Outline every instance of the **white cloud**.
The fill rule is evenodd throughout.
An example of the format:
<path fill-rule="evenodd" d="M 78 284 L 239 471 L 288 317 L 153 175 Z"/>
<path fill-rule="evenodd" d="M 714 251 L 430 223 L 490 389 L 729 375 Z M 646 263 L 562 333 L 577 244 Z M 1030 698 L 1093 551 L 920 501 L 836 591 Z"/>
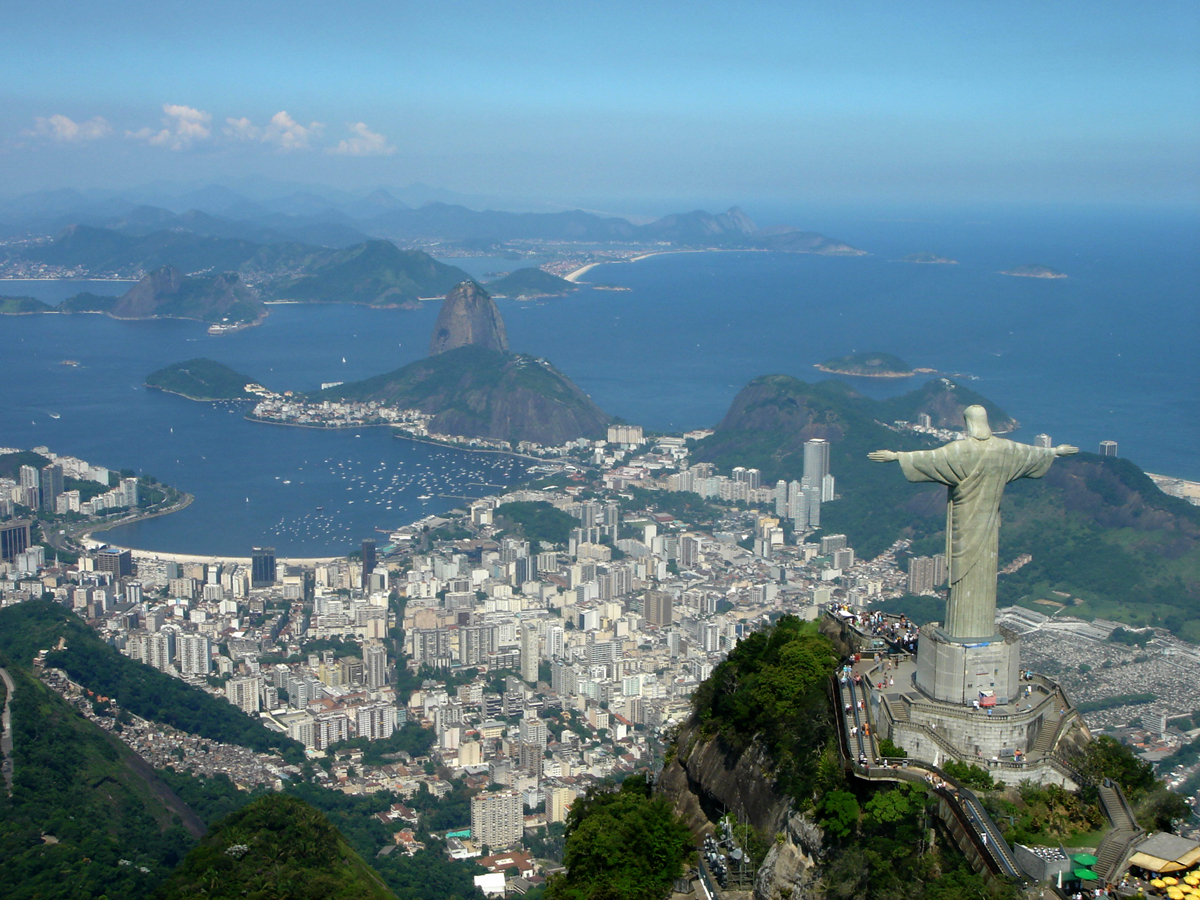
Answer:
<path fill-rule="evenodd" d="M 98 116 L 84 122 L 76 122 L 64 115 L 57 114 L 47 117 L 35 117 L 35 127 L 25 132 L 26 135 L 36 137 L 46 137 L 58 142 L 78 142 L 94 140 L 108 136 L 112 132 L 112 128 L 104 118 Z"/>
<path fill-rule="evenodd" d="M 128 137 L 145 141 L 153 146 L 164 147 L 176 151 L 186 149 L 195 141 L 208 139 L 211 135 L 211 114 L 188 106 L 171 104 L 163 104 L 164 115 L 163 122 L 166 127 L 160 130 L 144 128 L 136 132 L 126 132 Z"/>
<path fill-rule="evenodd" d="M 331 148 L 329 152 L 342 155 L 361 156 L 390 155 L 396 152 L 395 146 L 391 145 L 383 135 L 372 132 L 364 123 L 360 122 L 348 126 L 353 136 L 338 143 L 335 147 Z"/>
<path fill-rule="evenodd" d="M 261 130 L 245 117 L 239 118 L 227 118 L 224 133 L 231 138 L 249 141 L 258 141 L 261 137 Z"/>
<path fill-rule="evenodd" d="M 262 139 L 265 143 L 272 143 L 276 145 L 282 150 L 292 150 L 307 147 L 310 138 L 319 135 L 323 129 L 323 124 L 318 122 L 311 122 L 308 126 L 304 126 L 295 121 L 286 111 L 280 111 L 272 117 L 268 126 L 264 129 Z"/>
<path fill-rule="evenodd" d="M 311 140 L 323 132 L 324 124 L 317 122 L 312 122 L 305 126 L 294 120 L 290 114 L 285 111 L 280 111 L 273 116 L 265 127 L 260 128 L 247 118 L 226 118 L 225 135 L 236 140 L 267 143 L 275 146 L 280 150 L 288 151 L 306 148 Z"/>

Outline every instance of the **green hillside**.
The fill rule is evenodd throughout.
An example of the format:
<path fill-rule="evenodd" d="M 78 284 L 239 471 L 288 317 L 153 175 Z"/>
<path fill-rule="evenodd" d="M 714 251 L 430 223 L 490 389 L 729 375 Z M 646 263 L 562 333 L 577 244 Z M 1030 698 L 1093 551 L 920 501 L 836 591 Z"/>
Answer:
<path fill-rule="evenodd" d="M 578 289 L 575 284 L 565 279 L 536 267 L 529 267 L 516 270 L 501 278 L 486 284 L 488 291 L 493 295 L 500 295 L 512 297 L 528 297 L 562 295 Z"/>
<path fill-rule="evenodd" d="M 53 307 L 35 298 L 24 296 L 0 296 L 0 314 L 19 314 L 40 313 L 52 311 Z"/>
<path fill-rule="evenodd" d="M 203 357 L 173 364 L 148 375 L 146 379 L 146 386 L 178 394 L 191 399 L 201 401 L 235 399 L 248 399 L 254 396 L 245 390 L 245 385 L 255 380 L 242 375 L 221 363 Z"/>
<path fill-rule="evenodd" d="M 311 400 L 342 399 L 358 401 L 376 401 L 405 408 L 415 408 L 435 416 L 429 425 L 431 432 L 514 441 L 528 440 L 553 446 L 581 437 L 600 437 L 611 418 L 594 404 L 578 387 L 546 361 L 523 354 L 509 354 L 479 346 L 467 345 L 417 361 L 393 372 L 309 394 Z"/>
<path fill-rule="evenodd" d="M 400 249 L 390 242 L 375 240 L 339 251 L 331 251 L 323 255 L 307 274 L 284 282 L 273 290 L 275 298 L 313 302 L 346 302 L 380 306 L 395 306 L 445 294 L 470 277 L 460 269 L 440 263 L 421 251 Z"/>
<path fill-rule="evenodd" d="M 113 647 L 103 642 L 89 626 L 59 604 L 35 600 L 0 609 L 0 653 L 20 665 L 29 665 L 39 650 L 55 647 L 62 638 L 67 648 L 47 653 L 46 665 L 66 670 L 74 681 L 102 695 L 115 699 L 120 706 L 133 714 L 215 740 L 242 745 L 260 752 L 282 752 L 298 758 L 302 751 L 298 742 L 271 730 L 226 702 L 121 654 Z"/>
<path fill-rule="evenodd" d="M 7 667 L 15 685 L 12 707 L 14 738 L 14 791 L 11 800 L 0 789 L 0 893 L 8 900 L 41 900 L 147 896 L 181 859 L 204 828 L 198 817 L 156 776 L 151 768 L 117 739 L 96 727 L 21 667 Z"/>
<path fill-rule="evenodd" d="M 220 821 L 188 855 L 156 896 L 162 900 L 177 900 L 257 897 L 323 900 L 386 900 L 395 897 L 376 873 L 367 866 L 320 810 L 285 794 L 261 797 Z"/>

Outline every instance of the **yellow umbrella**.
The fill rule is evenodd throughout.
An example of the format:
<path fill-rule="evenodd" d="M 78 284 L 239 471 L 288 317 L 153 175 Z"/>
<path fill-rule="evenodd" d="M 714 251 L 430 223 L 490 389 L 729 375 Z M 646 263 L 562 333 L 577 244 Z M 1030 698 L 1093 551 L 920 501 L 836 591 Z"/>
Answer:
<path fill-rule="evenodd" d="M 1167 891 L 1167 896 L 1172 900 L 1184 900 L 1184 892 L 1177 887 L 1169 887 Z"/>
<path fill-rule="evenodd" d="M 1184 876 L 1184 881 L 1189 885 L 1195 886 L 1200 885 L 1200 875 L 1194 872 Z"/>
<path fill-rule="evenodd" d="M 1151 885 L 1156 888 L 1161 888 L 1165 886 L 1165 882 L 1160 878 L 1156 878 L 1151 880 Z"/>
<path fill-rule="evenodd" d="M 1162 879 L 1164 883 L 1168 886 L 1176 886 L 1179 882 L 1177 878 L 1168 876 Z"/>

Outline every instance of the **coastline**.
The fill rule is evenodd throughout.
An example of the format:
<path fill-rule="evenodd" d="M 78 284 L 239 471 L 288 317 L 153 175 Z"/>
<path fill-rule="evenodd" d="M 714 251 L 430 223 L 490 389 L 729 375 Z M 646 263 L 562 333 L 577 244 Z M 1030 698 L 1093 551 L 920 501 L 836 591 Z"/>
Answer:
<path fill-rule="evenodd" d="M 882 372 L 874 373 L 852 372 L 835 369 L 826 367 L 821 364 L 814 364 L 814 368 L 825 373 L 851 377 L 894 379 L 912 377 L 918 374 L 915 370 L 907 372 Z"/>
<path fill-rule="evenodd" d="M 70 536 L 86 547 L 90 544 L 95 544 L 99 545 L 105 543 L 92 538 L 94 534 L 106 531 L 120 526 L 132 524 L 180 511 L 191 505 L 195 498 L 192 494 L 182 493 L 180 499 L 175 503 L 167 507 L 146 512 L 133 517 L 128 517 L 112 522 L 104 522 L 93 525 L 87 525 Z"/>

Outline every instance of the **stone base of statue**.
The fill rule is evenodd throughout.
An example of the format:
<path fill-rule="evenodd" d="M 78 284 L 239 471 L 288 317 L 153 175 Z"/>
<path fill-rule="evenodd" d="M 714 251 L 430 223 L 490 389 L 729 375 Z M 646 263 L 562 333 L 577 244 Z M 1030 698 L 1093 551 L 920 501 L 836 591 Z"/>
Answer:
<path fill-rule="evenodd" d="M 934 701 L 974 707 L 981 703 L 1004 705 L 1018 695 L 1020 674 L 1020 640 L 1016 634 L 999 632 L 989 637 L 965 639 L 952 638 L 938 625 L 927 625 L 921 628 L 917 661 L 916 685 L 920 691 Z"/>
<path fill-rule="evenodd" d="M 877 731 L 905 750 L 909 756 L 939 766 L 952 759 L 987 769 L 996 780 L 1017 786 L 1023 780 L 1059 784 L 1073 790 L 1079 785 L 1067 763 L 1071 747 L 1088 742 L 1091 735 L 1059 685 L 1044 676 L 1020 671 L 1020 637 L 1002 629 L 989 639 L 953 640 L 935 623 L 921 628 L 917 657 L 892 658 L 893 685 L 881 688 L 872 680 L 871 699 Z"/>

